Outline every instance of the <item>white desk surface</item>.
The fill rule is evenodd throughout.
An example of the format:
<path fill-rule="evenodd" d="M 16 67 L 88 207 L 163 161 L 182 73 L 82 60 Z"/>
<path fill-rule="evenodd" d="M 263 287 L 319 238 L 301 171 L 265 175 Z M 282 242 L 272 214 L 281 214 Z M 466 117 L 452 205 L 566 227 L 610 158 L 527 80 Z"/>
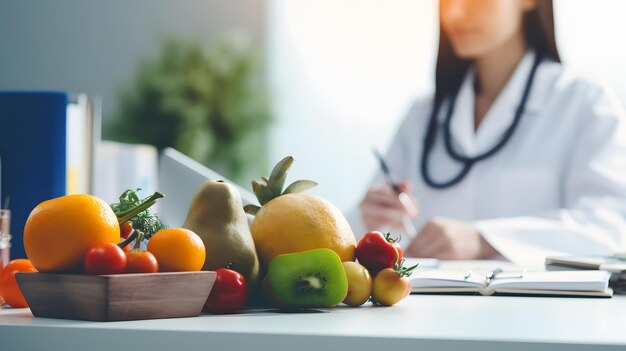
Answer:
<path fill-rule="evenodd" d="M 417 350 L 556 350 L 626 350 L 626 296 L 615 296 L 611 299 L 558 298 L 536 297 L 412 295 L 395 307 L 364 306 L 357 309 L 343 306 L 316 313 L 278 313 L 267 311 L 251 311 L 243 314 L 219 316 L 207 315 L 191 318 L 102 323 L 40 318 L 34 318 L 28 309 L 0 310 L 0 350 L 115 350 L 120 349 L 151 350 L 324 350 L 390 350 L 394 347 Z"/>

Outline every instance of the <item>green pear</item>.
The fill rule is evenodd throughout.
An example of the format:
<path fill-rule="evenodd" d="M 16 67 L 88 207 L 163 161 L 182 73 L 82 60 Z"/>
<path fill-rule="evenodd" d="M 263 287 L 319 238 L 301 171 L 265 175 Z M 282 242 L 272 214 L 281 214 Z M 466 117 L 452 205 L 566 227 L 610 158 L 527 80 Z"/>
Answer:
<path fill-rule="evenodd" d="M 243 209 L 241 197 L 237 189 L 221 180 L 208 180 L 202 184 L 191 202 L 186 219 L 182 227 L 193 231 L 202 239 L 206 249 L 206 259 L 202 270 L 214 270 L 218 268 L 230 268 L 244 275 L 250 285 L 254 284 L 259 273 L 259 263 L 253 239 L 250 231 L 246 214 Z"/>

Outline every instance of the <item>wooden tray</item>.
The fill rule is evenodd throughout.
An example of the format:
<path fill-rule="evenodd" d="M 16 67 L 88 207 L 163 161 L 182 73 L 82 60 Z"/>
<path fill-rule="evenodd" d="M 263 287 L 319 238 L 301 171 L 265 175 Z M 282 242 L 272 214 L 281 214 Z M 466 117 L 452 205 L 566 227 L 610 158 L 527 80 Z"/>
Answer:
<path fill-rule="evenodd" d="M 30 273 L 17 273 L 16 278 L 34 316 L 43 317 L 95 321 L 114 321 L 187 317 L 199 315 L 216 279 L 216 273 L 211 271 L 182 272 L 139 274 L 97 275 Z"/>

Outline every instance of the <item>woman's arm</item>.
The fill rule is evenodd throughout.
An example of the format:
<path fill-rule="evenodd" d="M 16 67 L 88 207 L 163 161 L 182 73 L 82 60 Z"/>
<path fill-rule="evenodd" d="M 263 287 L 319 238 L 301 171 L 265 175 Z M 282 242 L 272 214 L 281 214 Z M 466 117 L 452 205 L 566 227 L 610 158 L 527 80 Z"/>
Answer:
<path fill-rule="evenodd" d="M 526 263 L 537 263 L 544 260 L 546 255 L 565 254 L 606 255 L 626 251 L 626 118 L 623 110 L 614 96 L 603 89 L 594 89 L 585 97 L 589 102 L 587 111 L 581 111 L 578 117 L 581 117 L 579 135 L 568 156 L 569 160 L 563 179 L 564 208 L 534 216 L 486 220 L 475 222 L 474 226 L 491 246 L 505 257 L 515 262 Z"/>

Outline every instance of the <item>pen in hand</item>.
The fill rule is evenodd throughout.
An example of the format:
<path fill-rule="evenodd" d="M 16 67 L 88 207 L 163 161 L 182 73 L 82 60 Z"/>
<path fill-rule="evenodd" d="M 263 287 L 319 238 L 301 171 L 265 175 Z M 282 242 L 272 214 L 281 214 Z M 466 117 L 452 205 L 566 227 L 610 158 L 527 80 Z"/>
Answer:
<path fill-rule="evenodd" d="M 413 210 L 414 206 L 408 194 L 402 191 L 394 180 L 388 167 L 382 155 L 375 149 L 372 150 L 374 154 L 378 160 L 384 177 L 387 184 L 391 187 L 398 197 L 399 201 L 403 206 L 405 210 L 406 214 L 402 216 L 403 228 L 407 236 L 410 240 L 414 239 L 417 233 L 416 229 L 409 215 Z"/>

